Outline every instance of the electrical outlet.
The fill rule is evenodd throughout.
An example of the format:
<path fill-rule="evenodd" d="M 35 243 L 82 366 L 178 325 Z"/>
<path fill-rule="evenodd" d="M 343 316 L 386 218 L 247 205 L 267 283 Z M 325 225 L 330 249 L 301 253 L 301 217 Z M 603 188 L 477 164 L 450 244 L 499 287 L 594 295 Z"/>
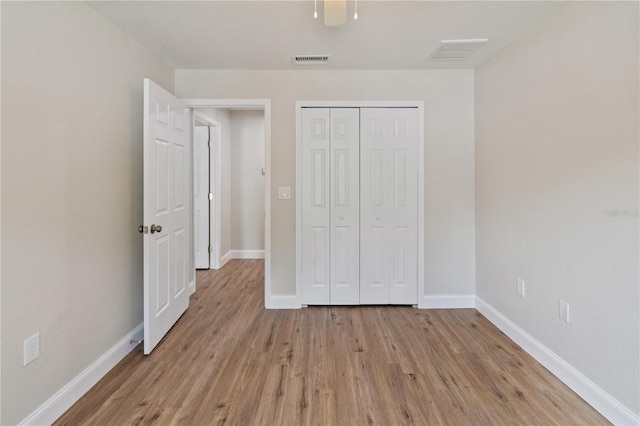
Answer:
<path fill-rule="evenodd" d="M 569 318 L 570 308 L 569 304 L 561 300 L 560 299 L 559 306 L 559 315 L 561 319 L 568 323 L 569 323 Z"/>
<path fill-rule="evenodd" d="M 25 366 L 31 362 L 39 357 L 40 353 L 40 336 L 38 332 L 36 334 L 24 340 L 24 361 L 23 365 Z"/>
<path fill-rule="evenodd" d="M 517 294 L 524 298 L 525 296 L 525 283 L 523 279 L 519 278 L 517 278 Z"/>

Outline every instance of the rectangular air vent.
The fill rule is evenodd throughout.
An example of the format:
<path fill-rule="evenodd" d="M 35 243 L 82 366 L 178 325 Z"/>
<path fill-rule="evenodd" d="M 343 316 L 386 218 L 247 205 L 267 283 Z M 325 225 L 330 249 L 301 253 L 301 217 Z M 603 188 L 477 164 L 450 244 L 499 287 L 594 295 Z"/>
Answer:
<path fill-rule="evenodd" d="M 488 39 L 470 39 L 466 40 L 442 40 L 434 50 L 427 58 L 429 60 L 464 60 L 471 56 L 474 53 L 488 41 Z"/>
<path fill-rule="evenodd" d="M 307 65 L 326 64 L 328 63 L 329 57 L 328 55 L 293 55 L 292 60 L 293 64 Z"/>

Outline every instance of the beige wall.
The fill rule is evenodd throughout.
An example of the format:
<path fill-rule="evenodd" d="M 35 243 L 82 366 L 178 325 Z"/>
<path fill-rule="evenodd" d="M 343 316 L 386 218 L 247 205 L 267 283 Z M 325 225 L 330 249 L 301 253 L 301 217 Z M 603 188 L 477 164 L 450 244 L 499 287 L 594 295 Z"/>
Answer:
<path fill-rule="evenodd" d="M 271 228 L 272 284 L 273 294 L 295 294 L 295 200 L 277 200 L 277 186 L 291 186 L 295 194 L 295 100 L 423 100 L 425 106 L 425 294 L 459 294 L 470 295 L 475 293 L 474 211 L 473 70 L 389 71 L 300 71 L 176 70 L 176 95 L 185 98 L 271 98 L 271 189 Z"/>
<path fill-rule="evenodd" d="M 638 2 L 573 2 L 476 70 L 476 191 L 477 295 L 577 369 L 636 414 L 640 413 L 639 330 L 639 185 L 639 133 Z M 558 305 L 561 299 L 570 304 L 570 323 L 559 320 Z M 526 299 L 516 295 L 516 277 L 526 281 Z"/>
<path fill-rule="evenodd" d="M 264 250 L 265 220 L 264 186 L 265 177 L 260 173 L 265 164 L 265 138 L 264 111 L 252 110 L 237 110 L 231 112 L 231 250 Z"/>
<path fill-rule="evenodd" d="M 15 424 L 27 416 L 139 324 L 142 320 L 142 240 L 136 229 L 142 219 L 142 78 L 148 76 L 169 90 L 173 89 L 173 70 L 82 2 L 2 2 L 2 240 L 2 419 L 1 424 Z M 23 340 L 37 332 L 41 335 L 41 357 L 27 366 L 22 365 Z"/>

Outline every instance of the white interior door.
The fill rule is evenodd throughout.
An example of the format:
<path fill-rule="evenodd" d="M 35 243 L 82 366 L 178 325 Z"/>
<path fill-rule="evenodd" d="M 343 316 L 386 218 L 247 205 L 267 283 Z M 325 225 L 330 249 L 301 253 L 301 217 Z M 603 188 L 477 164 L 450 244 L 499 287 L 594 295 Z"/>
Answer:
<path fill-rule="evenodd" d="M 329 208 L 330 136 L 330 110 L 326 108 L 303 108 L 301 112 L 302 137 L 301 141 L 302 173 L 302 190 L 301 194 L 302 216 L 301 278 L 303 287 L 302 298 L 302 304 L 311 304 L 328 305 L 330 301 L 330 212 Z"/>
<path fill-rule="evenodd" d="M 360 192 L 361 199 L 360 273 L 360 304 L 417 304 L 417 187 L 417 108 L 361 108 L 361 121 Z"/>
<path fill-rule="evenodd" d="M 210 212 L 209 183 L 210 179 L 209 152 L 210 126 L 206 125 L 196 125 L 194 128 L 193 146 L 194 154 L 194 218 L 195 267 L 198 269 L 209 269 L 210 265 L 210 257 L 209 252 L 210 242 L 209 238 L 210 234 L 209 225 Z"/>
<path fill-rule="evenodd" d="M 187 287 L 193 279 L 191 212 L 191 148 L 189 131 L 191 126 L 190 111 L 186 104 L 150 80 L 144 79 L 144 165 L 144 236 L 144 353 L 149 354 L 189 306 L 189 293 Z"/>
<path fill-rule="evenodd" d="M 209 149 L 209 187 L 212 195 L 212 199 L 209 204 L 209 215 L 210 219 L 209 224 L 209 242 L 211 249 L 209 258 L 210 268 L 219 269 L 221 266 L 220 258 L 221 254 L 221 236 L 222 232 L 221 217 L 222 183 L 222 176 L 221 163 L 222 155 L 221 128 L 219 123 L 215 123 L 209 122 L 209 136 L 210 140 Z"/>
<path fill-rule="evenodd" d="M 360 203 L 359 192 L 359 108 L 330 108 L 330 119 L 330 254 L 330 301 L 332 305 L 359 305 L 359 207 Z"/>

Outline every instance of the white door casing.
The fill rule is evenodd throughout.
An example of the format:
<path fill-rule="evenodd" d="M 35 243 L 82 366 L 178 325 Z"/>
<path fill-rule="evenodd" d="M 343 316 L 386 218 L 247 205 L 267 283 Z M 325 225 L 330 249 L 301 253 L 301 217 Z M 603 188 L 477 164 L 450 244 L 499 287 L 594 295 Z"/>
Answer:
<path fill-rule="evenodd" d="M 361 108 L 360 175 L 361 215 L 360 262 L 361 273 L 360 288 L 360 304 L 417 304 L 418 274 L 418 191 L 417 108 Z"/>
<path fill-rule="evenodd" d="M 144 188 L 143 213 L 144 225 L 150 228 L 143 236 L 144 260 L 144 282 L 143 286 L 144 312 L 144 353 L 148 355 L 188 307 L 189 301 L 188 287 L 193 277 L 191 205 L 191 173 L 190 110 L 186 104 L 150 80 L 144 79 L 144 114 L 143 119 L 144 133 L 143 172 Z M 151 225 L 162 226 L 161 231 L 151 233 Z"/>
<path fill-rule="evenodd" d="M 194 157 L 194 225 L 195 267 L 198 269 L 209 269 L 210 265 L 209 247 L 210 245 L 209 237 L 210 233 L 209 228 L 210 203 L 209 196 L 209 148 L 210 130 L 209 126 L 198 125 L 194 127 L 193 143 Z"/>

